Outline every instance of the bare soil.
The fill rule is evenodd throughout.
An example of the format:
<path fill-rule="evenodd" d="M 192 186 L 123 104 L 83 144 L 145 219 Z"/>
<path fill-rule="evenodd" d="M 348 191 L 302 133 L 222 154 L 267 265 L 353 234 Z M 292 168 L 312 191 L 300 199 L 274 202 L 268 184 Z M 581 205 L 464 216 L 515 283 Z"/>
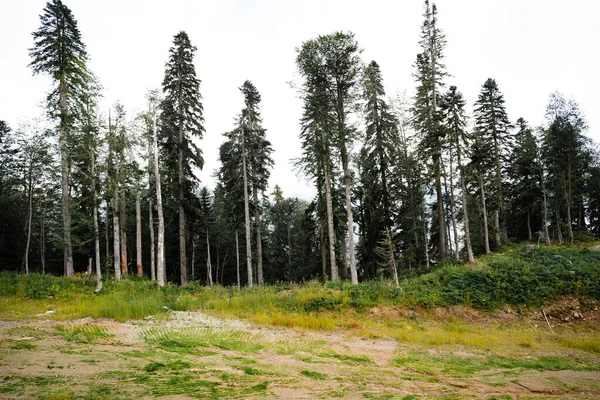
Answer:
<path fill-rule="evenodd" d="M 327 398 L 362 399 L 366 398 L 393 399 L 413 395 L 428 397 L 479 398 L 600 398 L 600 368 L 593 368 L 594 363 L 600 366 L 600 355 L 592 353 L 565 352 L 562 357 L 585 357 L 592 367 L 576 370 L 559 368 L 555 370 L 518 368 L 501 368 L 477 369 L 463 376 L 455 371 L 451 362 L 443 369 L 431 368 L 426 361 L 431 357 L 449 357 L 470 362 L 484 359 L 487 355 L 459 347 L 452 349 L 426 349 L 391 339 L 358 337 L 348 332 L 297 331 L 293 329 L 262 326 L 243 321 L 219 319 L 199 312 L 172 312 L 165 318 L 120 323 L 110 320 L 88 318 L 74 321 L 58 321 L 39 318 L 26 321 L 0 321 L 0 398 L 150 398 L 177 399 L 200 398 L 253 398 L 304 399 Z M 597 329 L 600 320 L 597 303 L 582 304 L 578 299 L 568 297 L 539 310 L 516 310 L 509 308 L 486 314 L 466 307 L 443 308 L 428 312 L 433 319 L 440 321 L 457 318 L 479 326 L 499 323 L 546 327 L 547 322 L 557 329 L 569 325 L 578 329 Z M 207 328 L 217 336 L 235 335 L 241 341 L 261 345 L 257 351 L 214 344 L 208 347 L 168 348 L 144 340 L 145 332 L 204 332 Z M 409 309 L 378 307 L 367 311 L 374 318 L 422 318 Z M 107 334 L 79 342 L 64 336 L 59 332 L 76 332 L 78 327 L 84 330 L 96 329 Z M 404 366 L 392 362 L 399 357 L 415 357 L 422 353 L 424 367 Z M 210 350 L 211 354 L 196 354 L 195 350 Z M 151 372 L 151 363 L 156 363 L 158 370 Z M 539 356 L 547 353 L 541 348 Z"/>

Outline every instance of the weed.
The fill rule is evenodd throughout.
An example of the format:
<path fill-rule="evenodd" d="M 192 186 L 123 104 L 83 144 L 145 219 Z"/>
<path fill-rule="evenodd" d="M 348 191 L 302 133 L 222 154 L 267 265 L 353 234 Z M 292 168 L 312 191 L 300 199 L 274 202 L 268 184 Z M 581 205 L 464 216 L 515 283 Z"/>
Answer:
<path fill-rule="evenodd" d="M 308 377 L 312 379 L 319 380 L 325 380 L 327 379 L 325 375 L 319 372 L 306 370 L 302 370 L 301 373 L 301 375 Z"/>
<path fill-rule="evenodd" d="M 105 339 L 115 336 L 109 333 L 106 328 L 94 325 L 82 325 L 80 326 L 58 326 L 55 330 L 55 335 L 60 336 L 71 342 L 86 344 L 97 342 L 100 339 Z"/>

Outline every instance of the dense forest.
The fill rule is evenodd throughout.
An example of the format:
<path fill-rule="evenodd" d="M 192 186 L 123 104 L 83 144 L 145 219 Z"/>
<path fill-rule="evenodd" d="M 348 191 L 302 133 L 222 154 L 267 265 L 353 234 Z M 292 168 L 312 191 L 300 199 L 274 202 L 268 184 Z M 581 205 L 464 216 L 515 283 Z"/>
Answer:
<path fill-rule="evenodd" d="M 295 62 L 301 81 L 296 87 L 304 108 L 297 132 L 302 144 L 302 155 L 294 161 L 298 177 L 313 183 L 317 194 L 310 202 L 286 196 L 278 186 L 268 187 L 274 149 L 265 134 L 270 122 L 261 117 L 261 91 L 249 80 L 238 84 L 244 103 L 219 149 L 220 167 L 214 173 L 214 191 L 198 180 L 195 172 L 203 167 L 202 139 L 204 127 L 201 81 L 194 68 L 196 48 L 184 30 L 175 34 L 168 53 L 162 87 L 139 95 L 147 99 L 147 110 L 139 115 L 127 114 L 124 104 L 116 103 L 107 114 L 98 109 L 103 87 L 88 66 L 89 56 L 74 15 L 61 0 L 51 0 L 44 8 L 29 51 L 31 72 L 51 77 L 44 116 L 16 127 L 0 121 L 0 269 L 55 274 L 93 273 L 118 282 L 126 273 L 146 276 L 162 285 L 169 282 L 185 285 L 190 281 L 239 286 L 312 279 L 362 281 L 377 278 L 394 279 L 426 273 L 447 260 L 474 263 L 474 255 L 490 253 L 511 242 L 526 240 L 539 244 L 571 244 L 581 236 L 600 236 L 600 151 L 587 135 L 586 119 L 575 100 L 558 92 L 550 93 L 543 126 L 532 126 L 522 118 L 507 115 L 501 84 L 491 77 L 482 83 L 476 102 L 468 104 L 444 63 L 445 38 L 435 5 L 425 0 L 418 53 L 414 59 L 414 97 L 388 97 L 378 62 L 362 59 L 360 43 L 352 32 L 334 32 L 298 43 Z"/>

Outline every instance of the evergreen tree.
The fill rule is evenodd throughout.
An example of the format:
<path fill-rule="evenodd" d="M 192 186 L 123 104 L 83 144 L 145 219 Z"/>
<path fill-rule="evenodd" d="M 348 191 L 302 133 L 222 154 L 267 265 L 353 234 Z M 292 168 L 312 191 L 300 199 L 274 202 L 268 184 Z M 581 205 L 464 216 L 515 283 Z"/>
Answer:
<path fill-rule="evenodd" d="M 376 244 L 383 240 L 392 227 L 392 200 L 390 190 L 390 174 L 399 143 L 398 137 L 397 122 L 385 99 L 385 94 L 380 69 L 376 62 L 372 61 L 365 70 L 363 83 L 364 89 L 366 129 L 366 135 L 361 158 L 363 165 L 361 169 L 361 178 L 364 191 L 363 206 L 368 213 L 369 220 L 365 227 L 365 235 L 370 239 L 371 244 L 362 250 L 373 256 Z"/>
<path fill-rule="evenodd" d="M 506 168 L 506 159 L 512 152 L 513 142 L 513 138 L 510 132 L 512 128 L 505 110 L 504 99 L 495 80 L 489 78 L 483 85 L 476 103 L 474 115 L 476 128 L 481 136 L 483 141 L 489 141 L 492 147 L 491 150 L 492 163 L 494 170 L 493 181 L 494 183 L 492 187 L 495 193 L 495 201 L 493 202 L 494 218 L 495 241 L 496 247 L 501 247 L 501 233 L 505 233 L 504 218 L 504 206 L 505 200 L 504 179 Z"/>
<path fill-rule="evenodd" d="M 551 93 L 546 115 L 549 121 L 549 126 L 545 133 L 542 151 L 544 159 L 549 171 L 549 179 L 554 196 L 556 220 L 559 237 L 561 233 L 561 212 L 565 210 L 566 218 L 566 226 L 570 243 L 573 243 L 573 225 L 580 229 L 584 229 L 583 204 L 584 186 L 585 178 L 588 172 L 591 159 L 589 148 L 589 139 L 582 134 L 588 127 L 576 101 L 565 99 L 559 92 Z M 576 206 L 580 206 L 580 210 L 577 224 L 575 226 L 573 215 Z"/>
<path fill-rule="evenodd" d="M 463 97 L 462 93 L 457 90 L 456 86 L 450 86 L 448 91 L 441 99 L 441 105 L 443 126 L 446 132 L 449 150 L 452 161 L 452 156 L 456 156 L 460 177 L 465 238 L 465 245 L 467 253 L 467 258 L 469 263 L 474 263 L 474 259 L 471 242 L 470 228 L 468 216 L 469 216 L 465 173 L 463 165 L 463 159 L 470 145 L 470 138 L 466 130 L 467 120 L 466 113 L 464 109 L 466 102 Z M 455 241 L 458 242 L 458 238 L 455 231 Z M 456 254 L 458 258 L 458 245 L 457 243 Z"/>
<path fill-rule="evenodd" d="M 194 142 L 194 138 L 201 138 L 204 131 L 200 90 L 200 81 L 197 77 L 193 63 L 196 47 L 192 46 L 187 33 L 182 31 L 174 36 L 173 45 L 169 51 L 169 59 L 167 63 L 163 83 L 164 100 L 162 105 L 163 135 L 172 146 L 165 148 L 165 164 L 170 175 L 176 178 L 176 201 L 179 219 L 179 242 L 180 282 L 183 287 L 187 284 L 187 258 L 185 209 L 190 207 L 185 198 L 191 198 L 196 179 L 193 173 L 193 167 L 203 168 L 203 160 L 201 152 Z"/>
<path fill-rule="evenodd" d="M 88 58 L 77 24 L 69 8 L 64 5 L 61 0 L 53 0 L 47 3 L 43 13 L 40 17 L 41 23 L 40 29 L 33 33 L 34 41 L 34 47 L 29 50 L 32 61 L 29 65 L 35 74 L 42 73 L 49 75 L 52 79 L 54 87 L 48 96 L 47 108 L 50 116 L 57 119 L 61 162 L 62 211 L 64 243 L 64 267 L 65 275 L 70 276 L 74 274 L 71 235 L 70 193 L 69 186 L 70 162 L 68 150 L 71 134 L 89 95 L 90 85 L 93 79 L 86 65 Z"/>
<path fill-rule="evenodd" d="M 513 155 L 508 170 L 508 175 L 511 182 L 509 196 L 510 202 L 509 206 L 510 214 L 508 230 L 509 234 L 520 239 L 533 239 L 533 232 L 532 225 L 536 227 L 541 226 L 541 208 L 540 201 L 542 197 L 539 166 L 537 141 L 527 122 L 523 118 L 519 118 L 516 122 L 518 130 L 515 136 L 515 143 Z"/>
<path fill-rule="evenodd" d="M 418 85 L 413 107 L 415 129 L 421 135 L 420 148 L 423 157 L 431 159 L 430 170 L 430 175 L 433 179 L 436 193 L 436 203 L 437 217 L 433 220 L 438 222 L 432 227 L 437 230 L 438 241 L 437 248 L 441 259 L 447 255 L 447 249 L 442 184 L 442 148 L 444 141 L 444 131 L 440 128 L 439 103 L 440 90 L 443 85 L 443 79 L 447 74 L 442 61 L 444 57 L 443 53 L 446 43 L 445 36 L 437 24 L 437 8 L 435 4 L 430 5 L 429 1 L 425 0 L 425 6 L 424 21 L 421 28 L 420 45 L 423 51 L 417 55 L 415 76 Z"/>

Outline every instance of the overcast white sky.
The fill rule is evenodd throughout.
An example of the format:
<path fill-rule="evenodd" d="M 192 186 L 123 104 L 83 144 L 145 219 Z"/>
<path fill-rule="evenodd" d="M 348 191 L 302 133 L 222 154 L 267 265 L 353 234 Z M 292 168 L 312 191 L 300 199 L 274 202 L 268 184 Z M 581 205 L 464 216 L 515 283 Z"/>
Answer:
<path fill-rule="evenodd" d="M 310 197 L 314 190 L 293 172 L 290 160 L 300 154 L 298 135 L 302 105 L 287 82 L 297 79 L 294 50 L 306 40 L 339 30 L 352 30 L 362 48 L 364 61 L 376 60 L 381 67 L 388 96 L 402 90 L 411 95 L 414 89 L 413 74 L 423 9 L 423 1 L 285 0 L 216 0 L 212 1 L 156 0 L 63 0 L 74 14 L 91 59 L 90 67 L 104 86 L 103 110 L 119 99 L 131 113 L 144 109 L 146 89 L 160 86 L 173 35 L 184 29 L 197 49 L 195 61 L 197 74 L 201 80 L 206 133 L 201 143 L 206 165 L 200 176 L 203 183 L 213 186 L 211 175 L 218 166 L 217 157 L 222 133 L 232 129 L 233 118 L 242 107 L 242 98 L 238 88 L 247 78 L 253 82 L 262 95 L 262 113 L 269 140 L 273 143 L 275 163 L 270 185 L 280 184 L 286 196 Z M 447 36 L 446 65 L 451 76 L 446 83 L 456 85 L 465 96 L 471 109 L 483 82 L 489 77 L 495 78 L 505 96 L 508 114 L 512 121 L 522 116 L 535 126 L 542 123 L 549 93 L 557 90 L 575 99 L 587 117 L 590 137 L 600 142 L 600 86 L 597 81 L 600 64 L 600 2 L 592 0 L 438 0 L 439 24 Z M 45 0 L 0 0 L 0 117 L 15 128 L 21 120 L 41 115 L 40 104 L 50 86 L 47 78 L 31 75 L 28 52 L 33 42 L 31 33 L 38 29 Z"/>

